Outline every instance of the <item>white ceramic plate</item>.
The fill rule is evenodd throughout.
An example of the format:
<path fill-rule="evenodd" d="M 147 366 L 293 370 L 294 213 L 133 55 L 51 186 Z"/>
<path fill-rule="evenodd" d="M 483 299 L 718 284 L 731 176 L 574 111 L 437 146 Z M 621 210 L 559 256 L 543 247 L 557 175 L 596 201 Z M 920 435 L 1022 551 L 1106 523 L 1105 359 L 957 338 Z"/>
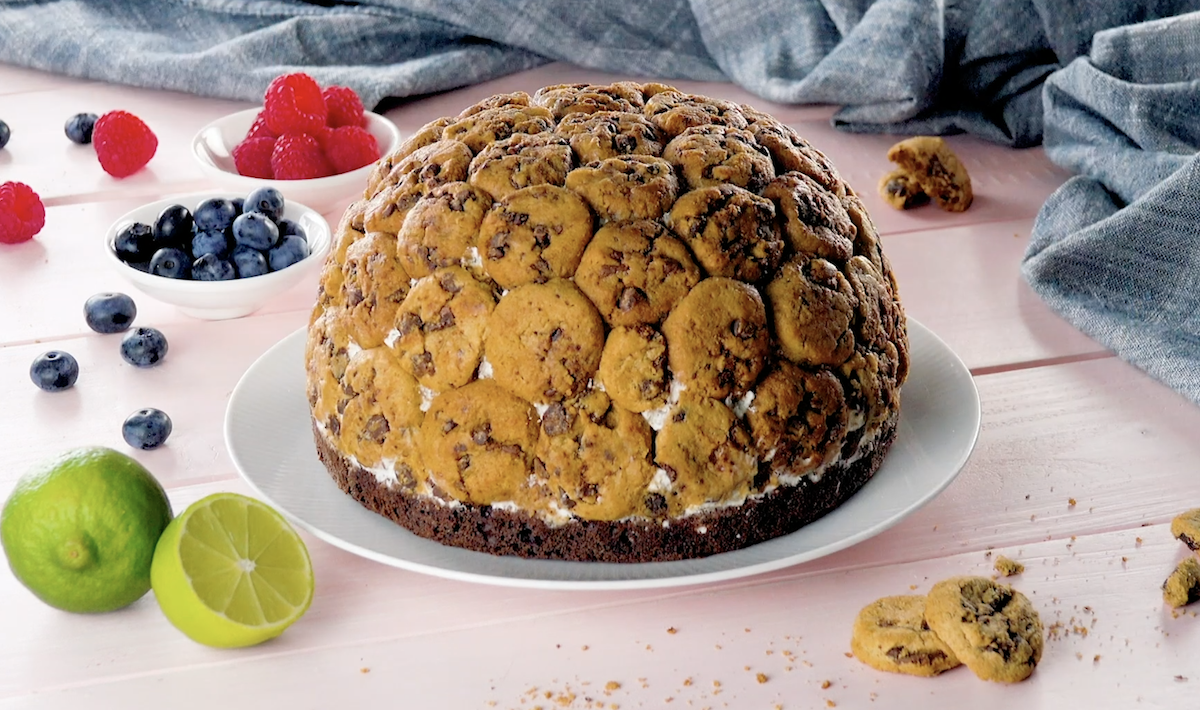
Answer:
<path fill-rule="evenodd" d="M 305 393 L 304 358 L 305 334 L 301 330 L 283 339 L 248 369 L 231 396 L 225 420 L 226 441 L 233 460 L 246 481 L 265 499 L 317 537 L 363 557 L 410 570 L 462 580 L 509 586 L 567 589 L 621 589 L 677 586 L 726 580 L 770 571 L 818 558 L 867 539 L 891 527 L 936 496 L 956 477 L 974 447 L 980 423 L 980 404 L 972 378 L 959 358 L 928 329 L 909 319 L 911 370 L 903 389 L 898 435 L 882 467 L 868 484 L 835 511 L 791 534 L 740 550 L 692 560 L 635 564 L 544 561 L 491 555 L 445 546 L 419 537 L 363 507 L 337 487 L 315 454 Z"/>
<path fill-rule="evenodd" d="M 226 189 L 246 194 L 261 186 L 272 185 L 301 202 L 323 213 L 335 208 L 344 200 L 360 195 L 366 186 L 373 164 L 350 172 L 323 178 L 282 181 L 256 178 L 238 175 L 232 156 L 233 149 L 245 136 L 262 108 L 258 107 L 227 115 L 212 122 L 199 130 L 192 140 L 192 154 L 203 171 Z M 401 137 L 398 128 L 387 118 L 371 112 L 365 112 L 368 122 L 367 129 L 377 140 L 382 156 L 386 156 L 399 146 Z"/>

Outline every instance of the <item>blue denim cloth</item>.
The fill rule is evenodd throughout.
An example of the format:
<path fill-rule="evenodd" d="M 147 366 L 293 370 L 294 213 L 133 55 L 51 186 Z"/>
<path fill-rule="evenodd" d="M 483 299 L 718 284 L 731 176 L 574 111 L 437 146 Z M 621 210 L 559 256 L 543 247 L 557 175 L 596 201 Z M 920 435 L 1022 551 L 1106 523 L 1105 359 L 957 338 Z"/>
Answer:
<path fill-rule="evenodd" d="M 841 106 L 833 121 L 842 130 L 907 134 L 971 133 L 1015 148 L 1045 143 L 1050 158 L 1079 174 L 1048 199 L 1038 218 L 1022 273 L 1051 306 L 1098 341 L 1200 404 L 1200 330 L 1197 279 L 1200 251 L 1192 234 L 1200 212 L 1200 171 L 1195 156 L 1200 140 L 1200 23 L 1200 0 L 367 0 L 357 2 L 274 0 L 0 0 L 0 61 L 76 76 L 257 102 L 271 78 L 288 71 L 306 70 L 324 84 L 351 85 L 369 105 L 473 84 L 556 60 L 629 76 L 735 82 L 763 98 L 782 103 L 826 103 Z"/>

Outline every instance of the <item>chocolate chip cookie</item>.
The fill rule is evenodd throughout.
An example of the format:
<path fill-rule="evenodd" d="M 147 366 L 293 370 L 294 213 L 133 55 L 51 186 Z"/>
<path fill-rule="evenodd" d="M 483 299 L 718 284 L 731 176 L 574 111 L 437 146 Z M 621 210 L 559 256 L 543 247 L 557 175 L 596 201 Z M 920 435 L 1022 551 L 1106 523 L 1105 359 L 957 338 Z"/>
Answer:
<path fill-rule="evenodd" d="M 846 195 L 849 189 L 829 159 L 821 152 L 800 136 L 791 128 L 775 120 L 755 120 L 749 128 L 759 144 L 763 146 L 771 156 L 778 174 L 798 172 L 807 176 L 828 191 L 838 197 Z"/>
<path fill-rule="evenodd" d="M 747 495 L 757 469 L 755 454 L 748 433 L 730 408 L 720 401 L 702 396 L 686 395 L 672 410 L 669 418 L 656 437 L 656 464 L 666 472 L 671 484 L 668 490 L 659 494 L 664 495 L 667 515 L 676 516 L 695 506 L 711 501 L 738 501 Z"/>
<path fill-rule="evenodd" d="M 535 469 L 540 465 L 559 506 L 593 520 L 616 520 L 635 514 L 646 515 L 647 487 L 656 472 L 651 460 L 652 430 L 642 417 L 613 404 L 605 392 L 593 391 L 579 399 L 551 404 L 542 417 L 539 438 L 537 443 Z"/>
<path fill-rule="evenodd" d="M 555 125 L 554 118 L 550 111 L 540 106 L 523 106 L 510 104 L 481 110 L 477 113 L 458 119 L 444 128 L 442 136 L 444 140 L 453 140 L 463 142 L 473 153 L 477 153 L 489 144 L 506 139 L 515 134 L 533 134 L 552 131 Z"/>
<path fill-rule="evenodd" d="M 381 184 L 380 188 L 367 204 L 364 222 L 366 231 L 379 231 L 397 234 L 409 209 L 423 196 L 436 187 L 452 182 L 467 180 L 469 164 L 473 156 L 469 148 L 461 142 L 444 140 L 433 143 L 418 150 L 398 163 Z"/>
<path fill-rule="evenodd" d="M 592 114 L 603 111 L 614 112 L 625 112 L 640 111 L 644 103 L 640 90 L 630 83 L 615 85 L 563 84 L 549 86 L 539 89 L 533 97 L 534 103 L 550 110 L 557 121 L 574 114 Z"/>
<path fill-rule="evenodd" d="M 554 278 L 567 278 L 573 275 L 592 236 L 592 214 L 585 202 L 571 190 L 551 185 L 535 185 L 512 193 L 494 204 L 482 221 L 477 238 L 476 245 L 486 271 L 499 285 L 510 289 L 528 283 L 542 283 Z"/>
<path fill-rule="evenodd" d="M 606 322 L 613 326 L 630 326 L 642 323 L 656 324 L 700 281 L 701 275 L 686 246 L 667 232 L 660 223 L 643 220 L 625 222 L 610 222 L 596 232 L 580 260 L 574 282 L 594 303 Z"/>
<path fill-rule="evenodd" d="M 585 164 L 630 154 L 661 156 L 663 149 L 663 142 L 657 128 L 647 119 L 640 114 L 609 111 L 603 111 L 590 114 L 577 113 L 566 116 L 555 129 L 556 134 L 567 138 L 580 163 Z"/>
<path fill-rule="evenodd" d="M 345 450 L 353 452 L 362 466 L 376 467 L 385 460 L 402 463 L 409 469 L 409 476 L 397 483 L 415 488 L 412 471 L 422 469 L 417 447 L 418 431 L 425 415 L 421 408 L 422 398 L 418 383 L 396 360 L 391 350 L 385 347 L 375 347 L 358 351 L 349 359 L 344 379 L 344 391 L 349 397 L 342 414 L 341 443 Z"/>
<path fill-rule="evenodd" d="M 851 326 L 857 316 L 857 300 L 845 275 L 826 259 L 799 257 L 783 265 L 776 276 L 764 289 L 771 313 L 779 348 L 784 356 L 800 365 L 841 365 L 855 351 L 855 334 Z"/>
<path fill-rule="evenodd" d="M 526 488 L 532 468 L 539 427 L 536 411 L 528 402 L 511 394 L 492 380 L 484 379 L 447 391 L 434 398 L 421 426 L 421 453 L 436 492 L 455 500 L 481 505 L 508 501 L 521 502 L 527 495 Z"/>
<path fill-rule="evenodd" d="M 904 595 L 881 598 L 865 606 L 855 619 L 851 639 L 851 649 L 855 657 L 872 668 L 883 671 L 930 677 L 962 665 L 954 653 L 930 628 L 925 619 L 926 597 L 918 595 Z"/>
<path fill-rule="evenodd" d="M 839 454 L 848 429 L 849 413 L 841 383 L 836 375 L 825 369 L 808 370 L 782 359 L 774 364 L 754 390 L 755 395 L 746 413 L 746 418 L 759 458 L 775 476 L 789 475 L 794 476 L 805 475 L 831 461 Z"/>
<path fill-rule="evenodd" d="M 601 219 L 611 221 L 642 219 L 654 220 L 662 217 L 675 201 L 679 191 L 679 184 L 670 163 L 656 156 L 628 155 L 590 163 L 571 171 L 566 178 L 566 187 L 573 190 L 583 197 Z"/>
<path fill-rule="evenodd" d="M 1011 587 L 984 577 L 964 576 L 941 581 L 932 587 L 926 600 L 925 619 L 929 626 L 953 653 L 981 679 L 1008 683 L 1017 682 L 1029 678 L 1041 657 L 1044 643 L 1043 630 L 1038 614 L 1027 597 Z"/>
<path fill-rule="evenodd" d="M 887 157 L 915 180 L 922 191 L 944 210 L 958 212 L 966 210 L 974 200 L 970 177 L 965 167 L 941 137 L 919 136 L 898 142 L 889 149 Z"/>
<path fill-rule="evenodd" d="M 476 187 L 485 191 L 494 199 L 501 199 L 522 188 L 543 184 L 562 186 L 568 172 L 575 167 L 574 156 L 570 145 L 566 139 L 554 133 L 519 134 L 490 145 L 479 152 L 470 164 L 468 181 Z"/>
<path fill-rule="evenodd" d="M 765 365 L 770 343 L 765 307 L 757 290 L 748 284 L 728 278 L 714 277 L 703 280 L 683 298 L 663 322 L 662 331 L 666 338 L 670 369 L 692 395 L 723 398 L 731 394 L 739 396 L 751 388 Z"/>
<path fill-rule="evenodd" d="M 342 269 L 342 283 L 344 310 L 352 337 L 360 347 L 369 349 L 382 345 L 395 320 L 396 313 L 410 290 L 410 277 L 400 260 L 396 258 L 397 241 L 390 235 L 379 232 L 371 232 L 353 244 L 347 251 Z"/>
<path fill-rule="evenodd" d="M 771 201 L 734 185 L 722 185 L 696 189 L 686 193 L 677 200 L 669 215 L 668 224 L 689 248 L 708 275 L 732 278 L 754 283 L 770 277 L 778 266 L 783 252 L 783 241 L 775 220 L 775 208 Z"/>
<path fill-rule="evenodd" d="M 604 324 L 591 301 L 568 280 L 555 279 L 542 284 L 532 283 L 514 288 L 501 298 L 489 322 L 485 343 L 487 358 L 492 365 L 495 380 L 511 392 L 533 403 L 549 403 L 577 396 L 587 388 L 598 367 L 604 344 Z"/>
<path fill-rule="evenodd" d="M 842 262 L 851 257 L 857 231 L 841 200 L 803 173 L 790 172 L 779 176 L 763 189 L 762 196 L 772 201 L 783 223 L 783 231 L 792 252 Z"/>
<path fill-rule="evenodd" d="M 516 108 L 529 106 L 532 102 L 529 94 L 523 91 L 512 92 L 493 95 L 470 106 L 460 112 L 457 118 L 464 118 L 476 115 L 486 110 L 512 107 Z M 454 119 L 447 119 L 450 123 Z"/>
<path fill-rule="evenodd" d="M 775 176 L 774 166 L 766 149 L 759 145 L 750 131 L 714 124 L 709 124 L 688 129 L 671 140 L 663 149 L 663 157 L 674 166 L 689 189 L 730 184 L 745 188 L 757 195 Z"/>
<path fill-rule="evenodd" d="M 703 96 L 686 94 L 673 89 L 666 89 L 656 93 L 647 100 L 643 110 L 644 115 L 669 139 L 679 135 L 689 128 L 712 124 L 722 125 L 737 129 L 745 129 L 748 124 L 738 105 L 728 101 Z"/>
<path fill-rule="evenodd" d="M 478 281 L 461 267 L 453 266 L 438 270 L 416 282 L 397 311 L 394 329 L 388 333 L 386 342 L 395 352 L 402 365 L 424 386 L 436 392 L 462 386 L 472 378 L 481 359 L 485 329 L 496 304 L 490 287 Z"/>
<path fill-rule="evenodd" d="M 599 379 L 604 385 L 604 390 L 620 407 L 639 413 L 662 406 L 665 402 L 667 388 L 665 366 L 667 357 L 665 337 L 650 325 L 643 324 L 634 326 L 619 326 L 612 329 L 607 337 L 599 366 Z"/>
<path fill-rule="evenodd" d="M 380 158 L 373 167 L 364 195 L 366 199 L 372 198 L 383 188 L 395 184 L 395 180 L 392 176 L 394 169 L 409 156 L 418 150 L 426 147 L 440 140 L 445 127 L 454 122 L 454 118 L 442 117 L 423 126 L 402 142 L 396 150 Z"/>
<path fill-rule="evenodd" d="M 461 264 L 468 251 L 475 243 L 483 218 L 492 205 L 492 199 L 487 193 L 465 182 L 452 182 L 434 188 L 416 202 L 408 212 L 395 239 L 395 251 L 406 272 L 413 278 L 421 278 L 440 268 Z"/>

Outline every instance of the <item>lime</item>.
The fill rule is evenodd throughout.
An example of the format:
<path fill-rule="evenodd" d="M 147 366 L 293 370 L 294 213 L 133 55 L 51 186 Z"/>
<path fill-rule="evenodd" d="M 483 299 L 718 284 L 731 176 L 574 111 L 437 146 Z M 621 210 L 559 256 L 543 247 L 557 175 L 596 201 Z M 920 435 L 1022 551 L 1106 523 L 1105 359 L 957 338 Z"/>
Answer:
<path fill-rule="evenodd" d="M 229 648 L 255 645 L 278 636 L 306 612 L 313 598 L 314 582 L 310 559 L 304 542 L 281 515 L 265 503 L 234 493 L 216 493 L 197 501 L 171 522 L 159 541 L 151 569 L 151 581 L 160 606 L 170 622 L 195 641 L 212 646 Z"/>
<path fill-rule="evenodd" d="M 151 587 L 150 570 L 156 543 L 171 519 L 171 507 L 163 488 L 145 467 L 125 454 L 103 447 L 76 448 L 34 467 L 20 479 L 0 513 L 0 540 L 14 575 L 39 598 L 57 608 L 73 612 L 105 612 L 127 606 L 144 595 Z"/>

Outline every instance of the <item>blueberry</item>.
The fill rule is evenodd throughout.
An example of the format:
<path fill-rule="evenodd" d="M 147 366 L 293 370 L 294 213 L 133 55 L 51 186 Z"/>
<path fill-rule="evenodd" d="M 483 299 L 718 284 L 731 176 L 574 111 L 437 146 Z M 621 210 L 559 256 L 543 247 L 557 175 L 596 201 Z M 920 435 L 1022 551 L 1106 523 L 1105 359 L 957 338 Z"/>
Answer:
<path fill-rule="evenodd" d="M 186 243 L 191 237 L 193 229 L 193 217 L 190 211 L 182 205 L 176 204 L 167 207 L 159 214 L 155 222 L 153 230 L 155 244 L 160 248 L 170 246 L 180 246 Z"/>
<path fill-rule="evenodd" d="M 85 319 L 89 327 L 95 332 L 108 334 L 120 332 L 127 330 L 135 319 L 137 311 L 135 303 L 128 295 L 121 293 L 99 293 L 88 298 L 84 306 Z"/>
<path fill-rule="evenodd" d="M 79 372 L 79 367 L 75 358 L 68 353 L 61 351 L 48 351 L 35 358 L 30 367 L 30 376 L 35 385 L 48 392 L 58 392 L 72 387 L 78 378 Z"/>
<path fill-rule="evenodd" d="M 295 221 L 288 219 L 282 219 L 277 222 L 277 226 L 281 237 L 291 235 L 297 236 L 306 241 L 307 241 L 307 236 L 303 228 Z"/>
<path fill-rule="evenodd" d="M 154 449 L 164 444 L 172 431 L 172 422 L 169 416 L 160 410 L 153 408 L 144 408 L 133 413 L 123 422 L 122 433 L 124 439 L 130 446 L 144 450 Z"/>
<path fill-rule="evenodd" d="M 237 275 L 235 267 L 231 262 L 210 253 L 197 258 L 192 264 L 191 271 L 193 279 L 199 281 L 220 281 L 236 279 Z"/>
<path fill-rule="evenodd" d="M 307 242 L 293 234 L 281 239 L 278 245 L 268 250 L 268 260 L 271 271 L 279 271 L 304 259 L 309 253 Z"/>
<path fill-rule="evenodd" d="M 276 244 L 280 240 L 276 225 L 264 214 L 257 212 L 246 212 L 234 219 L 233 228 L 233 236 L 238 244 L 261 250 L 267 250 Z"/>
<path fill-rule="evenodd" d="M 89 113 L 79 113 L 69 118 L 64 127 L 65 134 L 72 142 L 82 145 L 91 144 L 94 125 L 98 118 L 97 114 Z"/>
<path fill-rule="evenodd" d="M 122 229 L 117 235 L 114 241 L 114 248 L 119 259 L 127 263 L 144 263 L 149 261 L 155 252 L 152 227 L 144 223 L 136 222 Z"/>
<path fill-rule="evenodd" d="M 8 142 L 11 136 L 11 130 L 8 125 L 2 120 L 0 120 L 0 149 L 4 148 Z"/>
<path fill-rule="evenodd" d="M 226 232 L 220 230 L 198 231 L 190 242 L 192 258 L 197 259 L 210 253 L 220 259 L 227 259 L 231 249 L 231 241 Z"/>
<path fill-rule="evenodd" d="M 258 212 L 267 216 L 273 223 L 281 219 L 284 209 L 284 198 L 278 190 L 272 187 L 262 187 L 254 190 L 245 198 L 244 212 Z"/>
<path fill-rule="evenodd" d="M 239 278 L 247 278 L 266 274 L 269 270 L 266 256 L 261 251 L 245 246 L 236 246 L 232 253 L 232 258 Z"/>
<path fill-rule="evenodd" d="M 121 355 L 129 363 L 138 367 L 150 367 L 156 365 L 166 356 L 168 348 L 167 340 L 161 331 L 151 327 L 138 327 L 129 331 L 123 339 L 121 345 Z"/>
<path fill-rule="evenodd" d="M 160 276 L 177 279 L 189 279 L 191 260 L 186 253 L 179 249 L 171 247 L 156 250 L 150 262 L 150 273 Z"/>
<path fill-rule="evenodd" d="M 193 214 L 193 221 L 194 229 L 197 233 L 205 231 L 223 231 L 228 230 L 239 213 L 231 200 L 220 198 L 210 198 L 199 204 Z"/>

